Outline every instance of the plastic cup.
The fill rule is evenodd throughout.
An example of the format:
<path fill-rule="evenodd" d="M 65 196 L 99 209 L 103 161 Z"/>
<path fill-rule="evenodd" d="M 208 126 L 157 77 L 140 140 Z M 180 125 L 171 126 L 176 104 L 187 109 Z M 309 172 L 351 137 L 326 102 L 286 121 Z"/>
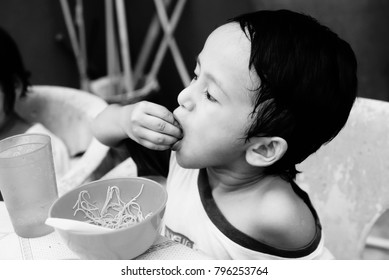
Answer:
<path fill-rule="evenodd" d="M 50 206 L 58 196 L 51 144 L 51 140 L 49 136 L 41 134 L 22 134 L 3 139 L 0 143 L 0 187 L 6 207 L 9 213 L 13 227 L 18 236 L 28 238 L 37 237 L 45 235 L 53 231 L 53 228 L 45 224 Z"/>

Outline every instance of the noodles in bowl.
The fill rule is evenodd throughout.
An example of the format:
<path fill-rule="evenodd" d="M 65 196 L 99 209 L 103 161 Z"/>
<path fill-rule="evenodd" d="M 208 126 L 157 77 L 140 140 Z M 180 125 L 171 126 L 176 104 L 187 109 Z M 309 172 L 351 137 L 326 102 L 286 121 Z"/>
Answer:
<path fill-rule="evenodd" d="M 58 218 L 73 219 L 100 225 L 115 229 L 111 231 L 102 233 L 80 233 L 56 229 L 69 248 L 83 259 L 133 259 L 147 250 L 154 242 L 160 233 L 161 224 L 167 200 L 166 188 L 154 180 L 138 177 L 132 178 L 121 178 L 101 180 L 88 183 L 66 193 L 54 202 L 49 212 L 49 217 Z"/>
<path fill-rule="evenodd" d="M 137 202 L 137 198 L 141 195 L 144 186 L 143 183 L 140 192 L 128 202 L 124 202 L 121 198 L 120 193 L 120 189 L 116 186 L 108 186 L 106 199 L 101 211 L 98 206 L 88 200 L 90 197 L 89 191 L 85 190 L 80 191 L 77 202 L 73 207 L 75 210 L 74 215 L 76 215 L 79 211 L 83 213 L 88 220 L 87 222 L 97 225 L 113 229 L 120 229 L 140 222 L 151 216 L 152 212 L 151 212 L 144 216 L 142 212 L 141 207 Z"/>

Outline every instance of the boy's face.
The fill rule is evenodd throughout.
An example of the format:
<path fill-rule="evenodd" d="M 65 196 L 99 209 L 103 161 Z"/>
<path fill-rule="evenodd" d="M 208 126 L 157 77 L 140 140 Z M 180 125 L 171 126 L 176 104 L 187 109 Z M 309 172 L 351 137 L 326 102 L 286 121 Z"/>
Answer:
<path fill-rule="evenodd" d="M 184 138 L 174 147 L 177 152 L 177 160 L 180 165 L 187 168 L 219 167 L 234 164 L 244 159 L 247 146 L 245 142 L 245 132 L 251 122 L 250 114 L 253 109 L 252 97 L 255 90 L 260 84 L 257 74 L 249 69 L 250 42 L 237 23 L 229 23 L 215 30 L 208 38 L 203 49 L 199 55 L 191 84 L 180 93 L 178 97 L 179 106 L 173 113 L 183 128 Z"/>

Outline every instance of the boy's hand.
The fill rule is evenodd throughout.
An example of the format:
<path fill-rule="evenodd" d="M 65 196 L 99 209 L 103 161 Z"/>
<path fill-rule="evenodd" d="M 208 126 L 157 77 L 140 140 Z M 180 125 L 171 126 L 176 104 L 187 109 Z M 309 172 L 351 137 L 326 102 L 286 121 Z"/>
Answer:
<path fill-rule="evenodd" d="M 122 127 L 125 133 L 132 139 L 138 143 L 150 149 L 157 150 L 167 150 L 177 141 L 182 138 L 182 130 L 174 123 L 178 123 L 174 119 L 172 112 L 160 105 L 142 100 L 141 102 L 128 106 L 122 107 Z"/>

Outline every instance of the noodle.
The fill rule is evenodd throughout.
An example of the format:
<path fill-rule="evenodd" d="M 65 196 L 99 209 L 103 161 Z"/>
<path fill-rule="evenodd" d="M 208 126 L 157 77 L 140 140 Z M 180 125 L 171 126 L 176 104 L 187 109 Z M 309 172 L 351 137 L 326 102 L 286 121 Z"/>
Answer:
<path fill-rule="evenodd" d="M 80 192 L 76 203 L 73 207 L 74 211 L 74 217 L 80 210 L 88 220 L 87 222 L 109 228 L 116 229 L 124 228 L 147 219 L 152 214 L 151 212 L 144 217 L 140 205 L 135 201 L 142 193 L 144 185 L 142 184 L 140 191 L 136 196 L 126 203 L 120 198 L 120 189 L 116 186 L 108 187 L 106 199 L 101 210 L 94 204 L 88 201 L 90 198 L 90 194 L 85 190 Z"/>

